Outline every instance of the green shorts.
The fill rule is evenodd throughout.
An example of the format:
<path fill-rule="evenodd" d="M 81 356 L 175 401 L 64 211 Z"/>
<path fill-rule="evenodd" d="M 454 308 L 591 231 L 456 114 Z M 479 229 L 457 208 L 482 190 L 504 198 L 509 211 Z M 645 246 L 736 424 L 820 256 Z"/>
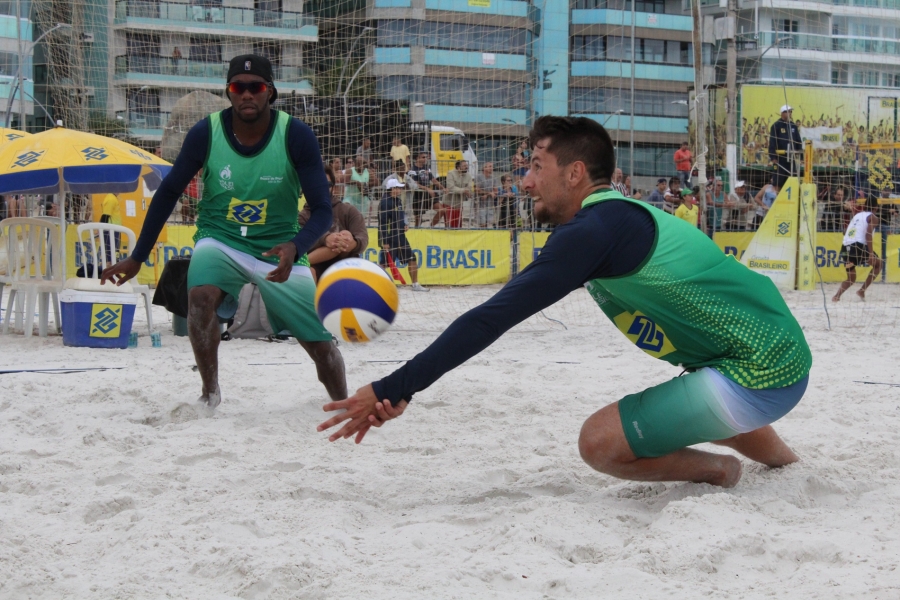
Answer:
<path fill-rule="evenodd" d="M 708 366 L 619 400 L 619 413 L 625 436 L 632 451 L 639 457 L 658 457 L 695 444 L 726 439 L 760 428 L 779 419 L 796 406 L 806 389 L 809 376 L 792 385 L 782 388 L 762 390 L 752 390 L 741 386 Z"/>
<path fill-rule="evenodd" d="M 295 265 L 287 281 L 280 284 L 266 280 L 266 276 L 276 265 L 262 261 L 210 238 L 203 238 L 196 243 L 188 272 L 188 289 L 204 285 L 212 285 L 226 292 L 226 297 L 218 311 L 220 317 L 231 318 L 237 308 L 237 300 L 244 285 L 250 283 L 257 285 L 271 325 L 276 332 L 288 331 L 299 340 L 310 342 L 331 341 L 333 336 L 324 328 L 315 311 L 314 300 L 316 285 L 312 278 L 309 267 Z"/>

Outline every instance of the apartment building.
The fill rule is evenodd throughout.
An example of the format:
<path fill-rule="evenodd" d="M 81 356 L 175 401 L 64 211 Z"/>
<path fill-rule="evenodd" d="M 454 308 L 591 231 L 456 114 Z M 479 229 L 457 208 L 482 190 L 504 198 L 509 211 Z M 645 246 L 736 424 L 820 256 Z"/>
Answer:
<path fill-rule="evenodd" d="M 21 113 L 25 114 L 26 123 L 30 123 L 34 113 L 34 87 L 32 63 L 33 52 L 32 33 L 33 27 L 28 10 L 24 10 L 18 23 L 16 17 L 16 2 L 7 0 L 0 2 L 0 108 L 3 112 L 0 118 L 0 125 L 5 127 L 20 128 Z M 20 56 L 24 86 L 20 93 L 18 79 L 20 63 Z"/>

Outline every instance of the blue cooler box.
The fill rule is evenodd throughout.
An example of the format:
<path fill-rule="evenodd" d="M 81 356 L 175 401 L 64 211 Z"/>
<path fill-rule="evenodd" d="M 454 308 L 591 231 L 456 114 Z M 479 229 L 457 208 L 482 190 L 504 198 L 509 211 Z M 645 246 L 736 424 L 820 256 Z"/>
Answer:
<path fill-rule="evenodd" d="M 66 289 L 60 294 L 63 340 L 64 346 L 103 348 L 127 348 L 129 335 L 131 331 L 138 296 L 131 293 L 106 293 L 88 292 Z"/>

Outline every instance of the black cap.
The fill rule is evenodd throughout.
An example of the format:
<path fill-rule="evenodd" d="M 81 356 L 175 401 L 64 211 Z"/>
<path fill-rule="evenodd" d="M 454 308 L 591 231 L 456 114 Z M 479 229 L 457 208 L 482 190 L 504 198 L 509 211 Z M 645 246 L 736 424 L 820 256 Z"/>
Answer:
<path fill-rule="evenodd" d="M 667 182 L 669 181 L 665 178 L 663 177 L 658 179 L 657 184 L 669 183 Z"/>
<path fill-rule="evenodd" d="M 273 70 L 270 61 L 265 57 L 253 54 L 245 54 L 234 57 L 230 62 L 226 82 L 227 83 L 231 82 L 232 78 L 241 74 L 250 74 L 262 77 L 267 83 L 272 84 L 273 94 L 270 102 L 274 102 L 278 96 L 277 90 L 274 85 L 273 78 Z"/>

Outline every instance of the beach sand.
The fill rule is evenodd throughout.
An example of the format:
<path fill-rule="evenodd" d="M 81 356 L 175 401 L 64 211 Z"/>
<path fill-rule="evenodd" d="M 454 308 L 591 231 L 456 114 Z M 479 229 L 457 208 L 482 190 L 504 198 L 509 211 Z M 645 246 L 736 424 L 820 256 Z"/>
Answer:
<path fill-rule="evenodd" d="M 0 375 L 0 598 L 512 598 L 900 598 L 900 388 L 853 381 L 900 383 L 897 302 L 846 302 L 832 309 L 832 331 L 827 330 L 820 297 L 790 292 L 786 298 L 803 326 L 815 358 L 808 391 L 799 406 L 774 426 L 801 458 L 801 462 L 775 471 L 744 459 L 744 479 L 729 491 L 703 484 L 627 482 L 592 471 L 578 456 L 577 438 L 583 420 L 607 403 L 678 375 L 679 369 L 639 352 L 580 291 L 516 329 L 417 396 L 402 417 L 369 434 L 360 446 L 316 433 L 327 397 L 309 358 L 297 344 L 235 339 L 220 345 L 220 372 L 225 401 L 213 412 L 195 403 L 201 386 L 187 338 L 173 336 L 164 311 L 155 309 L 164 347 L 151 349 L 138 306 L 135 328 L 142 336 L 137 350 L 100 350 L 63 347 L 61 337 L 0 336 L 0 366 L 126 367 L 66 374 L 24 373 Z M 370 345 L 341 345 L 351 391 L 384 375 L 423 349 L 455 314 L 496 290 L 434 289 L 430 295 L 401 292 L 401 315 L 394 329 Z M 897 297 L 895 286 L 870 291 Z"/>

